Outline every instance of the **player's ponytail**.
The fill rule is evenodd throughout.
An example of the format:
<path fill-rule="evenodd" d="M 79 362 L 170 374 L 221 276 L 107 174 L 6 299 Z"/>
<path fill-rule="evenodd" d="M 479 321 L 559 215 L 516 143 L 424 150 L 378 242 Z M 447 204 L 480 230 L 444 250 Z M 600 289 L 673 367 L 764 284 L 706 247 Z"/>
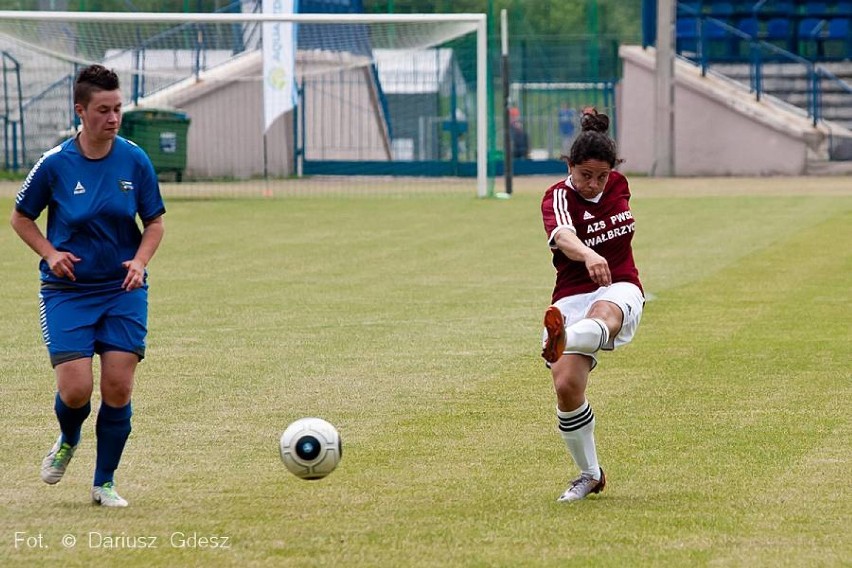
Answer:
<path fill-rule="evenodd" d="M 615 141 L 608 136 L 610 121 L 608 116 L 600 113 L 593 107 L 585 107 L 582 112 L 580 123 L 582 132 L 575 139 L 567 156 L 561 156 L 570 166 L 580 164 L 589 160 L 597 160 L 608 163 L 612 169 L 622 161 L 618 159 Z"/>
<path fill-rule="evenodd" d="M 607 115 L 598 113 L 594 107 L 585 107 L 582 112 L 581 121 L 581 127 L 582 131 L 591 131 L 606 134 L 609 128 L 610 121 Z"/>

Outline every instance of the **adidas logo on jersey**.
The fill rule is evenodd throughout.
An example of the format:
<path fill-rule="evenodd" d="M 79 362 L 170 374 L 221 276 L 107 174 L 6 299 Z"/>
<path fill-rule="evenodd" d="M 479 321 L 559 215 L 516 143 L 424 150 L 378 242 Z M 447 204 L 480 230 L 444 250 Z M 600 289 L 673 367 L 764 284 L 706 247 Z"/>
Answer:
<path fill-rule="evenodd" d="M 585 211 L 583 216 L 583 220 L 588 220 L 596 218 L 587 211 Z"/>
<path fill-rule="evenodd" d="M 76 195 L 85 193 L 86 191 L 84 187 L 81 183 L 82 182 L 78 181 L 72 193 Z"/>

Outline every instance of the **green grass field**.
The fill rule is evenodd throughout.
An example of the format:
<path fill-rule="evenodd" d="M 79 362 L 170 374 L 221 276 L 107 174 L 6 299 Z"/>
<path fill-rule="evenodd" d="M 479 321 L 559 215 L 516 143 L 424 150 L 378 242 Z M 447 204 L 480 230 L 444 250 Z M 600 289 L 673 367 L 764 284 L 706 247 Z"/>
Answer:
<path fill-rule="evenodd" d="M 852 178 L 633 179 L 636 259 L 650 300 L 634 343 L 602 358 L 587 392 L 596 412 L 599 453 L 610 483 L 602 495 L 567 507 L 554 502 L 575 472 L 555 426 L 553 388 L 539 355 L 541 314 L 548 305 L 554 275 L 539 214 L 540 195 L 552 179 L 519 179 L 511 200 L 476 200 L 473 192 L 391 198 L 378 195 L 271 199 L 167 200 L 166 238 L 151 267 L 149 355 L 139 368 L 134 396 L 134 430 L 115 480 L 130 508 L 106 511 L 88 504 L 94 457 L 94 416 L 85 424 L 83 442 L 62 483 L 50 487 L 39 481 L 39 463 L 58 432 L 52 408 L 54 383 L 38 327 L 36 256 L 7 227 L 0 232 L 0 433 L 4 445 L 0 478 L 0 563 L 4 566 L 441 566 L 849 566 L 852 559 L 852 417 L 852 309 Z M 290 421 L 313 414 L 336 424 L 344 441 L 343 461 L 331 477 L 305 482 L 287 473 L 278 456 L 277 439 Z M 157 548 L 107 548 L 144 537 Z M 204 547 L 202 537 L 217 537 L 227 548 Z M 10 212 L 13 201 L 7 192 L 0 210 Z M 77 538 L 75 547 L 63 547 L 64 534 Z"/>

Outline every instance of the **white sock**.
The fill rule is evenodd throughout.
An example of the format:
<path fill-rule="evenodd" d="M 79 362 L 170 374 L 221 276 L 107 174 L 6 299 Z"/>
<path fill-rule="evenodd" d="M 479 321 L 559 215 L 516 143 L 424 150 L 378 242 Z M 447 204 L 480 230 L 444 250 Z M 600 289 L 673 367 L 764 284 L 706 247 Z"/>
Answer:
<path fill-rule="evenodd" d="M 594 437 L 595 417 L 589 404 L 586 399 L 579 408 L 572 411 L 563 412 L 557 408 L 558 425 L 559 430 L 574 461 L 583 474 L 590 475 L 596 480 L 600 480 L 600 468 L 598 462 Z"/>

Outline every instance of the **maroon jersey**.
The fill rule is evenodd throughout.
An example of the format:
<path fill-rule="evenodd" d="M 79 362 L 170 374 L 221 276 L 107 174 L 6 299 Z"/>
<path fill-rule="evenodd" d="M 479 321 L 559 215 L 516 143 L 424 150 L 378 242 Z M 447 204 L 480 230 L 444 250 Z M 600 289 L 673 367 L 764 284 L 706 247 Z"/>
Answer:
<path fill-rule="evenodd" d="M 542 213 L 545 231 L 552 246 L 553 264 L 557 271 L 556 282 L 551 302 L 570 295 L 593 292 L 600 287 L 591 280 L 584 262 L 569 259 L 553 243 L 557 230 L 565 228 L 573 231 L 582 242 L 607 260 L 611 273 L 613 282 L 630 282 L 642 289 L 634 259 L 631 246 L 634 230 L 634 220 L 629 207 L 630 193 L 626 177 L 614 170 L 609 176 L 604 190 L 597 202 L 585 200 L 572 188 L 570 178 L 556 183 L 547 190 L 542 201 Z"/>

